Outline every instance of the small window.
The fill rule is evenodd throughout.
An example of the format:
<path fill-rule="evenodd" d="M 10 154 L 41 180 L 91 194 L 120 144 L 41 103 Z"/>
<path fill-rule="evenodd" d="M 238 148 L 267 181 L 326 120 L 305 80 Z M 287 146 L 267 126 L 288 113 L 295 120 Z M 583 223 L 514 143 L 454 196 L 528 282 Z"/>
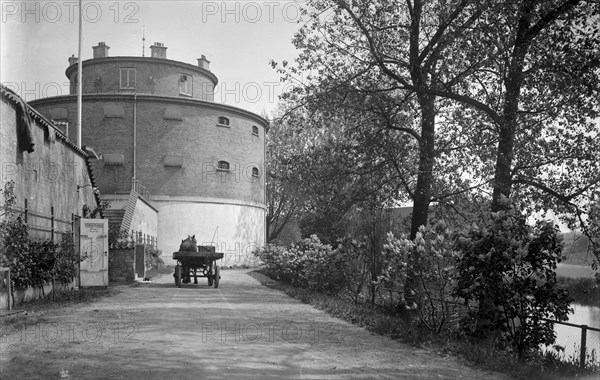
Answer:
<path fill-rule="evenodd" d="M 217 170 L 220 171 L 228 171 L 230 170 L 230 166 L 228 162 L 226 161 L 219 161 L 217 166 Z"/>
<path fill-rule="evenodd" d="M 259 171 L 257 167 L 253 167 L 252 170 L 252 175 L 253 177 L 257 177 L 258 179 L 259 175 Z"/>
<path fill-rule="evenodd" d="M 229 119 L 227 117 L 221 116 L 219 117 L 218 118 L 217 125 L 220 126 L 225 127 L 229 127 L 230 123 Z"/>
<path fill-rule="evenodd" d="M 192 96 L 192 87 L 193 79 L 192 77 L 188 75 L 182 74 L 180 78 L 179 84 L 180 88 L 180 94 Z"/>
<path fill-rule="evenodd" d="M 259 134 L 259 130 L 257 126 L 252 126 L 252 134 L 256 136 L 260 135 Z"/>
<path fill-rule="evenodd" d="M 135 68 L 121 68 L 120 71 L 120 88 L 123 89 L 128 89 L 135 88 L 136 82 L 136 72 Z"/>

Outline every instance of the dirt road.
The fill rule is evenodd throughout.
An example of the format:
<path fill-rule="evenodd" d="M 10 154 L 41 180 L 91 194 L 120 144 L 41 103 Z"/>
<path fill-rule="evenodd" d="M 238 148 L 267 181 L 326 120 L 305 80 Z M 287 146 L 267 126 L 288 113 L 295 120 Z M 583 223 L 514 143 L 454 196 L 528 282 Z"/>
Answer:
<path fill-rule="evenodd" d="M 470 368 L 452 357 L 447 357 L 377 336 L 291 298 L 280 292 L 263 286 L 246 271 L 223 271 L 219 289 L 209 288 L 204 280 L 198 285 L 185 285 L 179 289 L 174 286 L 172 275 L 164 275 L 150 285 L 116 286 L 117 294 L 94 302 L 47 310 L 44 314 L 27 316 L 27 325 L 4 326 L 4 335 L 0 340 L 0 375 L 1 379 L 58 378 L 89 379 L 169 379 L 252 378 L 345 379 L 349 378 L 466 379 L 496 379 L 504 376 Z"/>

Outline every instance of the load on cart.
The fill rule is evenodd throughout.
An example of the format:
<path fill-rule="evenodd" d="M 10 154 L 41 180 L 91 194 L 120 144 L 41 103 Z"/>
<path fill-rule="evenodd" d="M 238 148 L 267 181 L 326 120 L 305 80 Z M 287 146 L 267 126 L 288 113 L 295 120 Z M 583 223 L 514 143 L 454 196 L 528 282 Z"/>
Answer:
<path fill-rule="evenodd" d="M 194 235 L 183 240 L 178 251 L 173 253 L 173 259 L 177 261 L 173 275 L 174 277 L 176 286 L 180 288 L 182 284 L 189 284 L 192 277 L 194 280 L 194 284 L 198 284 L 197 277 L 206 277 L 208 280 L 208 286 L 213 286 L 218 289 L 220 277 L 220 269 L 215 261 L 223 258 L 224 254 L 220 252 L 215 252 L 215 246 L 208 246 L 198 245 Z"/>

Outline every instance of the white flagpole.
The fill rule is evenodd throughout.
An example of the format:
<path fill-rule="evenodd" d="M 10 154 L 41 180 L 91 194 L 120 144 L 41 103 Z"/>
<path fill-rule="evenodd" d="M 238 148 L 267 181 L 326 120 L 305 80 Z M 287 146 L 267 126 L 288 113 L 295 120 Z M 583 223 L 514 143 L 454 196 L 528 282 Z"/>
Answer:
<path fill-rule="evenodd" d="M 78 72 L 77 76 L 78 80 L 77 107 L 77 146 L 82 149 L 82 78 L 82 14 L 82 0 L 79 0 L 79 15 L 78 56 Z"/>

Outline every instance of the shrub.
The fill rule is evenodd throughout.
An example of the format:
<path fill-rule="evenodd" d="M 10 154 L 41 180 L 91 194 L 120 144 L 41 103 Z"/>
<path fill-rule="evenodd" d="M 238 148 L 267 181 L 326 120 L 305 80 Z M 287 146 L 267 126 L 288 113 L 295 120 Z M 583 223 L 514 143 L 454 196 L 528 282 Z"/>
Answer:
<path fill-rule="evenodd" d="M 552 345 L 555 339 L 553 324 L 540 319 L 545 318 L 563 321 L 568 318 L 570 300 L 565 290 L 558 288 L 555 271 L 556 265 L 561 260 L 562 250 L 561 237 L 556 227 L 547 222 L 541 222 L 532 227 L 528 226 L 524 217 L 517 208 L 509 206 L 507 210 L 491 214 L 481 227 L 474 225 L 464 232 L 458 240 L 457 246 L 463 254 L 457 261 L 458 282 L 455 295 L 463 298 L 465 303 L 474 302 L 478 305 L 477 309 L 469 313 L 463 324 L 467 333 L 472 336 L 483 337 L 495 331 L 499 336 L 499 342 L 515 349 L 519 357 L 523 357 L 530 349 L 534 349 L 541 344 Z"/>
<path fill-rule="evenodd" d="M 32 279 L 34 267 L 34 263 L 33 256 L 29 254 L 30 250 L 27 226 L 19 215 L 16 219 L 3 221 L 0 225 L 0 265 L 4 267 L 9 267 L 11 271 L 11 278 L 15 286 L 20 287 L 25 287 L 33 283 Z"/>
<path fill-rule="evenodd" d="M 29 241 L 29 252 L 27 252 L 28 260 L 31 266 L 31 276 L 28 285 L 40 285 L 44 282 L 48 281 L 52 279 L 54 265 L 56 258 L 58 245 L 52 241 Z"/>
<path fill-rule="evenodd" d="M 288 257 L 289 255 L 288 250 L 286 247 L 274 244 L 268 244 L 254 251 L 254 255 L 261 261 L 267 273 L 272 277 L 287 283 L 292 283 L 295 273 L 290 269 Z"/>
<path fill-rule="evenodd" d="M 119 225 L 109 226 L 109 233 L 108 240 L 110 249 L 121 249 L 130 248 L 134 247 L 135 243 L 132 233 L 122 229 Z"/>
<path fill-rule="evenodd" d="M 55 280 L 66 283 L 72 281 L 75 276 L 76 278 L 78 271 L 78 266 L 81 261 L 85 260 L 85 256 L 78 254 L 75 250 L 75 244 L 74 244 L 72 231 L 68 230 L 63 234 L 60 248 L 56 252 L 56 260 L 54 270 Z"/>
<path fill-rule="evenodd" d="M 337 292 L 345 287 L 344 265 L 345 261 L 340 251 L 332 249 L 330 245 L 322 243 L 316 235 L 311 235 L 310 237 L 302 240 L 294 247 L 298 252 L 297 254 L 301 259 L 299 264 L 301 265 L 300 272 L 307 287 L 316 291 Z"/>
<path fill-rule="evenodd" d="M 390 288 L 404 295 L 404 293 L 410 291 L 415 303 L 407 306 L 403 296 L 400 301 L 406 308 L 416 310 L 422 323 L 428 330 L 438 333 L 448 324 L 455 300 L 452 294 L 456 281 L 454 264 L 458 253 L 454 250 L 450 232 L 445 223 L 440 221 L 429 227 L 421 226 L 413 242 L 404 236 L 396 239 L 391 231 L 387 237 L 383 252 L 384 262 L 383 273 L 379 280 L 383 286 Z M 412 276 L 416 280 L 412 289 L 408 289 L 408 276 Z"/>
<path fill-rule="evenodd" d="M 288 248 L 275 245 L 267 245 L 255 251 L 255 255 L 261 260 L 268 274 L 277 279 L 296 286 L 305 287 L 322 292 L 337 292 L 345 286 L 344 275 L 344 259 L 340 251 L 332 249 L 330 245 L 322 244 L 315 234 L 310 237 L 302 240 Z"/>
<path fill-rule="evenodd" d="M 344 261 L 344 265 L 340 265 L 343 277 L 343 281 L 346 285 L 351 293 L 355 304 L 358 304 L 359 298 L 364 286 L 370 275 L 369 264 L 368 258 L 366 254 L 367 250 L 367 244 L 365 238 L 357 240 L 347 236 L 342 239 L 338 239 L 338 246 L 336 249 L 338 257 Z"/>
<path fill-rule="evenodd" d="M 3 190 L 6 210 L 5 219 L 0 224 L 0 266 L 9 267 L 11 271 L 11 278 L 14 286 L 22 288 L 33 285 L 39 285 L 54 278 L 62 282 L 70 282 L 77 273 L 77 264 L 83 259 L 75 253 L 71 230 L 63 233 L 63 240 L 60 246 L 52 241 L 34 241 L 29 238 L 27 226 L 20 215 L 15 217 L 13 209 L 15 203 L 14 182 L 10 180 Z"/>
<path fill-rule="evenodd" d="M 145 257 L 146 269 L 160 269 L 164 264 L 164 262 L 160 256 L 162 255 L 162 251 L 158 249 L 154 248 L 150 246 L 145 246 Z"/>

